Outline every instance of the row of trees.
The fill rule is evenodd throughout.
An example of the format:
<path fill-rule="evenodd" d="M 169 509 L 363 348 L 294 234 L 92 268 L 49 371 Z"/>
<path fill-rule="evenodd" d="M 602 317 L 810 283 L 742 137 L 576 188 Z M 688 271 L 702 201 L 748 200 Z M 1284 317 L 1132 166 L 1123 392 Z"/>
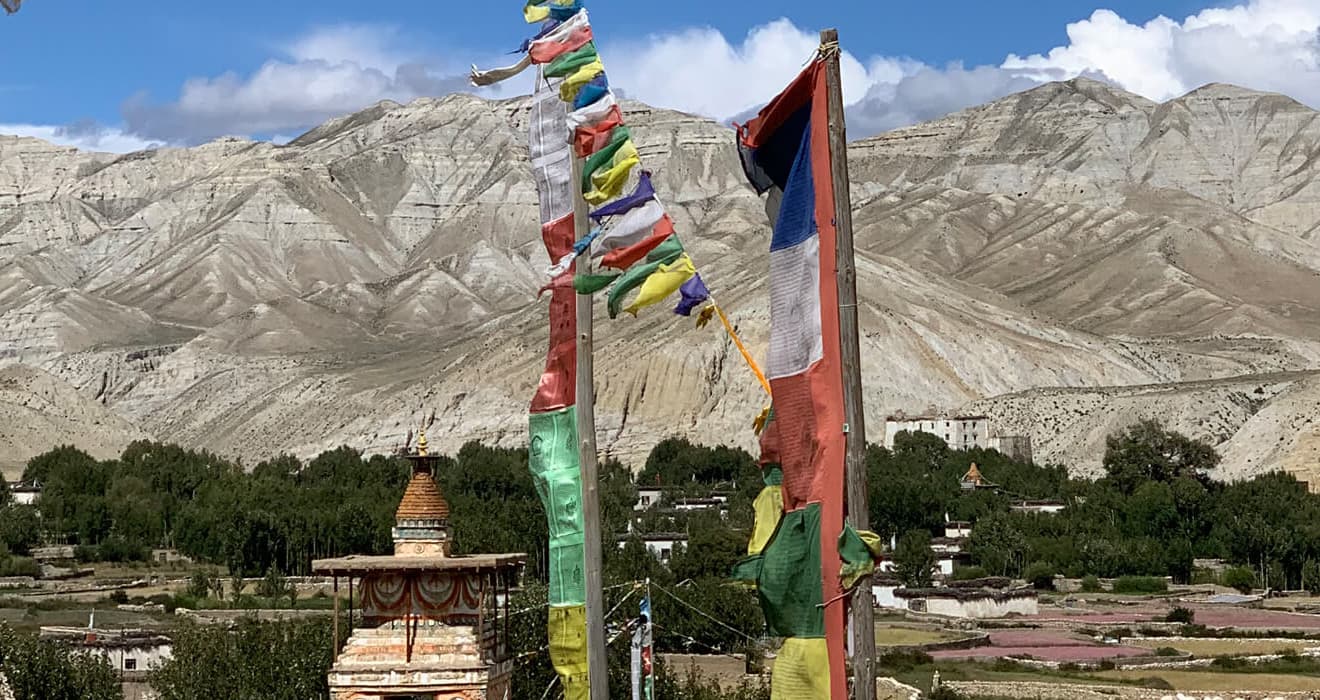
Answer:
<path fill-rule="evenodd" d="M 1262 585 L 1320 590 L 1320 498 L 1291 476 L 1277 472 L 1226 485 L 1207 477 L 1221 459 L 1211 445 L 1165 429 L 1159 423 L 1148 420 L 1107 438 L 1103 476 L 1095 481 L 1068 478 L 1064 469 L 1018 463 L 991 451 L 950 451 L 939 438 L 921 433 L 899 435 L 894 449 L 872 448 L 869 455 L 872 520 L 877 530 L 901 535 L 899 563 L 915 582 L 924 579 L 920 540 L 941 529 L 944 518 L 975 521 L 969 547 L 975 563 L 991 575 L 1023 576 L 1030 567 L 1039 578 L 1043 570 L 1073 576 L 1170 576 L 1183 583 L 1192 580 L 1194 558 L 1220 558 L 1254 569 Z M 1067 507 L 1054 515 L 1011 511 L 1009 504 L 1016 498 L 1063 500 Z M 973 460 L 1002 490 L 962 491 L 958 480 Z"/>

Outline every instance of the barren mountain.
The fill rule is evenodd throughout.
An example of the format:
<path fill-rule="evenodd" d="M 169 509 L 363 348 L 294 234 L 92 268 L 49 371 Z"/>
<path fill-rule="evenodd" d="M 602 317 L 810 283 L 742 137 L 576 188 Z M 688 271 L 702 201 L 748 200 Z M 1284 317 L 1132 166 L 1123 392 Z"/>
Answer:
<path fill-rule="evenodd" d="M 282 451 L 307 454 L 345 442 L 374 452 L 398 448 L 411 428 L 433 416 L 432 438 L 444 449 L 474 438 L 519 445 L 525 438 L 526 409 L 547 345 L 545 306 L 536 297 L 545 269 L 524 132 L 527 103 L 454 96 L 402 105 L 386 103 L 323 125 L 285 146 L 234 140 L 120 156 L 80 152 L 30 139 L 0 137 L 0 360 L 42 368 L 141 432 L 257 461 Z M 937 408 L 987 411 L 1005 433 L 1033 435 L 1041 455 L 1085 472 L 1096 468 L 1104 433 L 1149 414 L 1222 445 L 1226 478 L 1282 467 L 1302 472 L 1314 465 L 1320 434 L 1311 432 L 1320 344 L 1320 252 L 1314 158 L 1320 147 L 1316 113 L 1280 96 L 1212 85 L 1160 106 L 1093 81 L 1055 83 L 938 120 L 855 143 L 851 146 L 867 409 L 874 435 L 888 411 Z M 601 449 L 636 464 L 657 440 L 676 433 L 702 442 L 751 444 L 750 420 L 766 399 L 723 333 L 657 309 L 598 324 L 597 409 Z M 763 356 L 768 320 L 768 229 L 763 205 L 744 184 L 730 130 L 707 120 L 633 103 L 626 114 L 646 163 L 704 277 L 755 353 Z M 24 435 L 46 430 L 28 416 Z"/>

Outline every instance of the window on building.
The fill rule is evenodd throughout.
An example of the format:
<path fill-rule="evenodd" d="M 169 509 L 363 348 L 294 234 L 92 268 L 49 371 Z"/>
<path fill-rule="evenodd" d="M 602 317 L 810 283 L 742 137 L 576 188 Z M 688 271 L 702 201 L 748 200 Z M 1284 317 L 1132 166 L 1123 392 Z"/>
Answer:
<path fill-rule="evenodd" d="M 124 658 L 124 670 L 133 671 L 137 669 L 137 660 L 134 658 Z"/>

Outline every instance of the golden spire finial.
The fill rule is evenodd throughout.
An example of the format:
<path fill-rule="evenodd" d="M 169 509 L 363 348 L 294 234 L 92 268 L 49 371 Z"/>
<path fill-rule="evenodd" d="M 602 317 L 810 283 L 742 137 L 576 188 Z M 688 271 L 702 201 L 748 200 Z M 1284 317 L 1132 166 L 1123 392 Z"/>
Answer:
<path fill-rule="evenodd" d="M 417 454 L 424 457 L 428 455 L 428 443 L 424 427 L 419 432 L 419 436 L 417 444 Z"/>

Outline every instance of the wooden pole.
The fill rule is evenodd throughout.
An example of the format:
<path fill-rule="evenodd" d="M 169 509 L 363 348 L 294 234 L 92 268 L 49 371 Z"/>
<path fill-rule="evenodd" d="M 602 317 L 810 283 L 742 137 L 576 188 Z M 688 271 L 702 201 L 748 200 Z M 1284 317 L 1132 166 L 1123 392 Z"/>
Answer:
<path fill-rule="evenodd" d="M 593 295 L 578 295 L 576 301 L 577 340 L 576 347 L 576 409 L 582 489 L 582 509 L 584 524 L 584 551 L 588 669 L 591 700 L 608 700 L 608 676 L 602 579 L 602 538 L 598 491 L 598 471 L 596 437 L 594 416 Z M 579 194 L 574 197 L 574 217 L 575 239 L 580 240 L 589 234 L 588 210 L 586 201 Z M 581 159 L 574 157 L 572 186 L 576 190 L 580 183 L 583 165 Z M 591 257 L 589 253 L 578 258 L 576 272 L 586 273 L 591 271 Z"/>
<path fill-rule="evenodd" d="M 847 153 L 847 138 L 840 72 L 838 33 L 836 29 L 826 29 L 820 35 L 822 54 L 825 61 L 829 120 L 828 127 L 837 238 L 836 271 L 839 305 L 841 357 L 847 442 L 845 465 L 848 523 L 858 530 L 869 529 L 866 464 L 866 439 L 861 372 L 855 260 Z M 866 576 L 859 581 L 849 601 L 855 700 L 874 700 L 876 696 L 875 675 L 874 605 L 870 577 Z"/>

